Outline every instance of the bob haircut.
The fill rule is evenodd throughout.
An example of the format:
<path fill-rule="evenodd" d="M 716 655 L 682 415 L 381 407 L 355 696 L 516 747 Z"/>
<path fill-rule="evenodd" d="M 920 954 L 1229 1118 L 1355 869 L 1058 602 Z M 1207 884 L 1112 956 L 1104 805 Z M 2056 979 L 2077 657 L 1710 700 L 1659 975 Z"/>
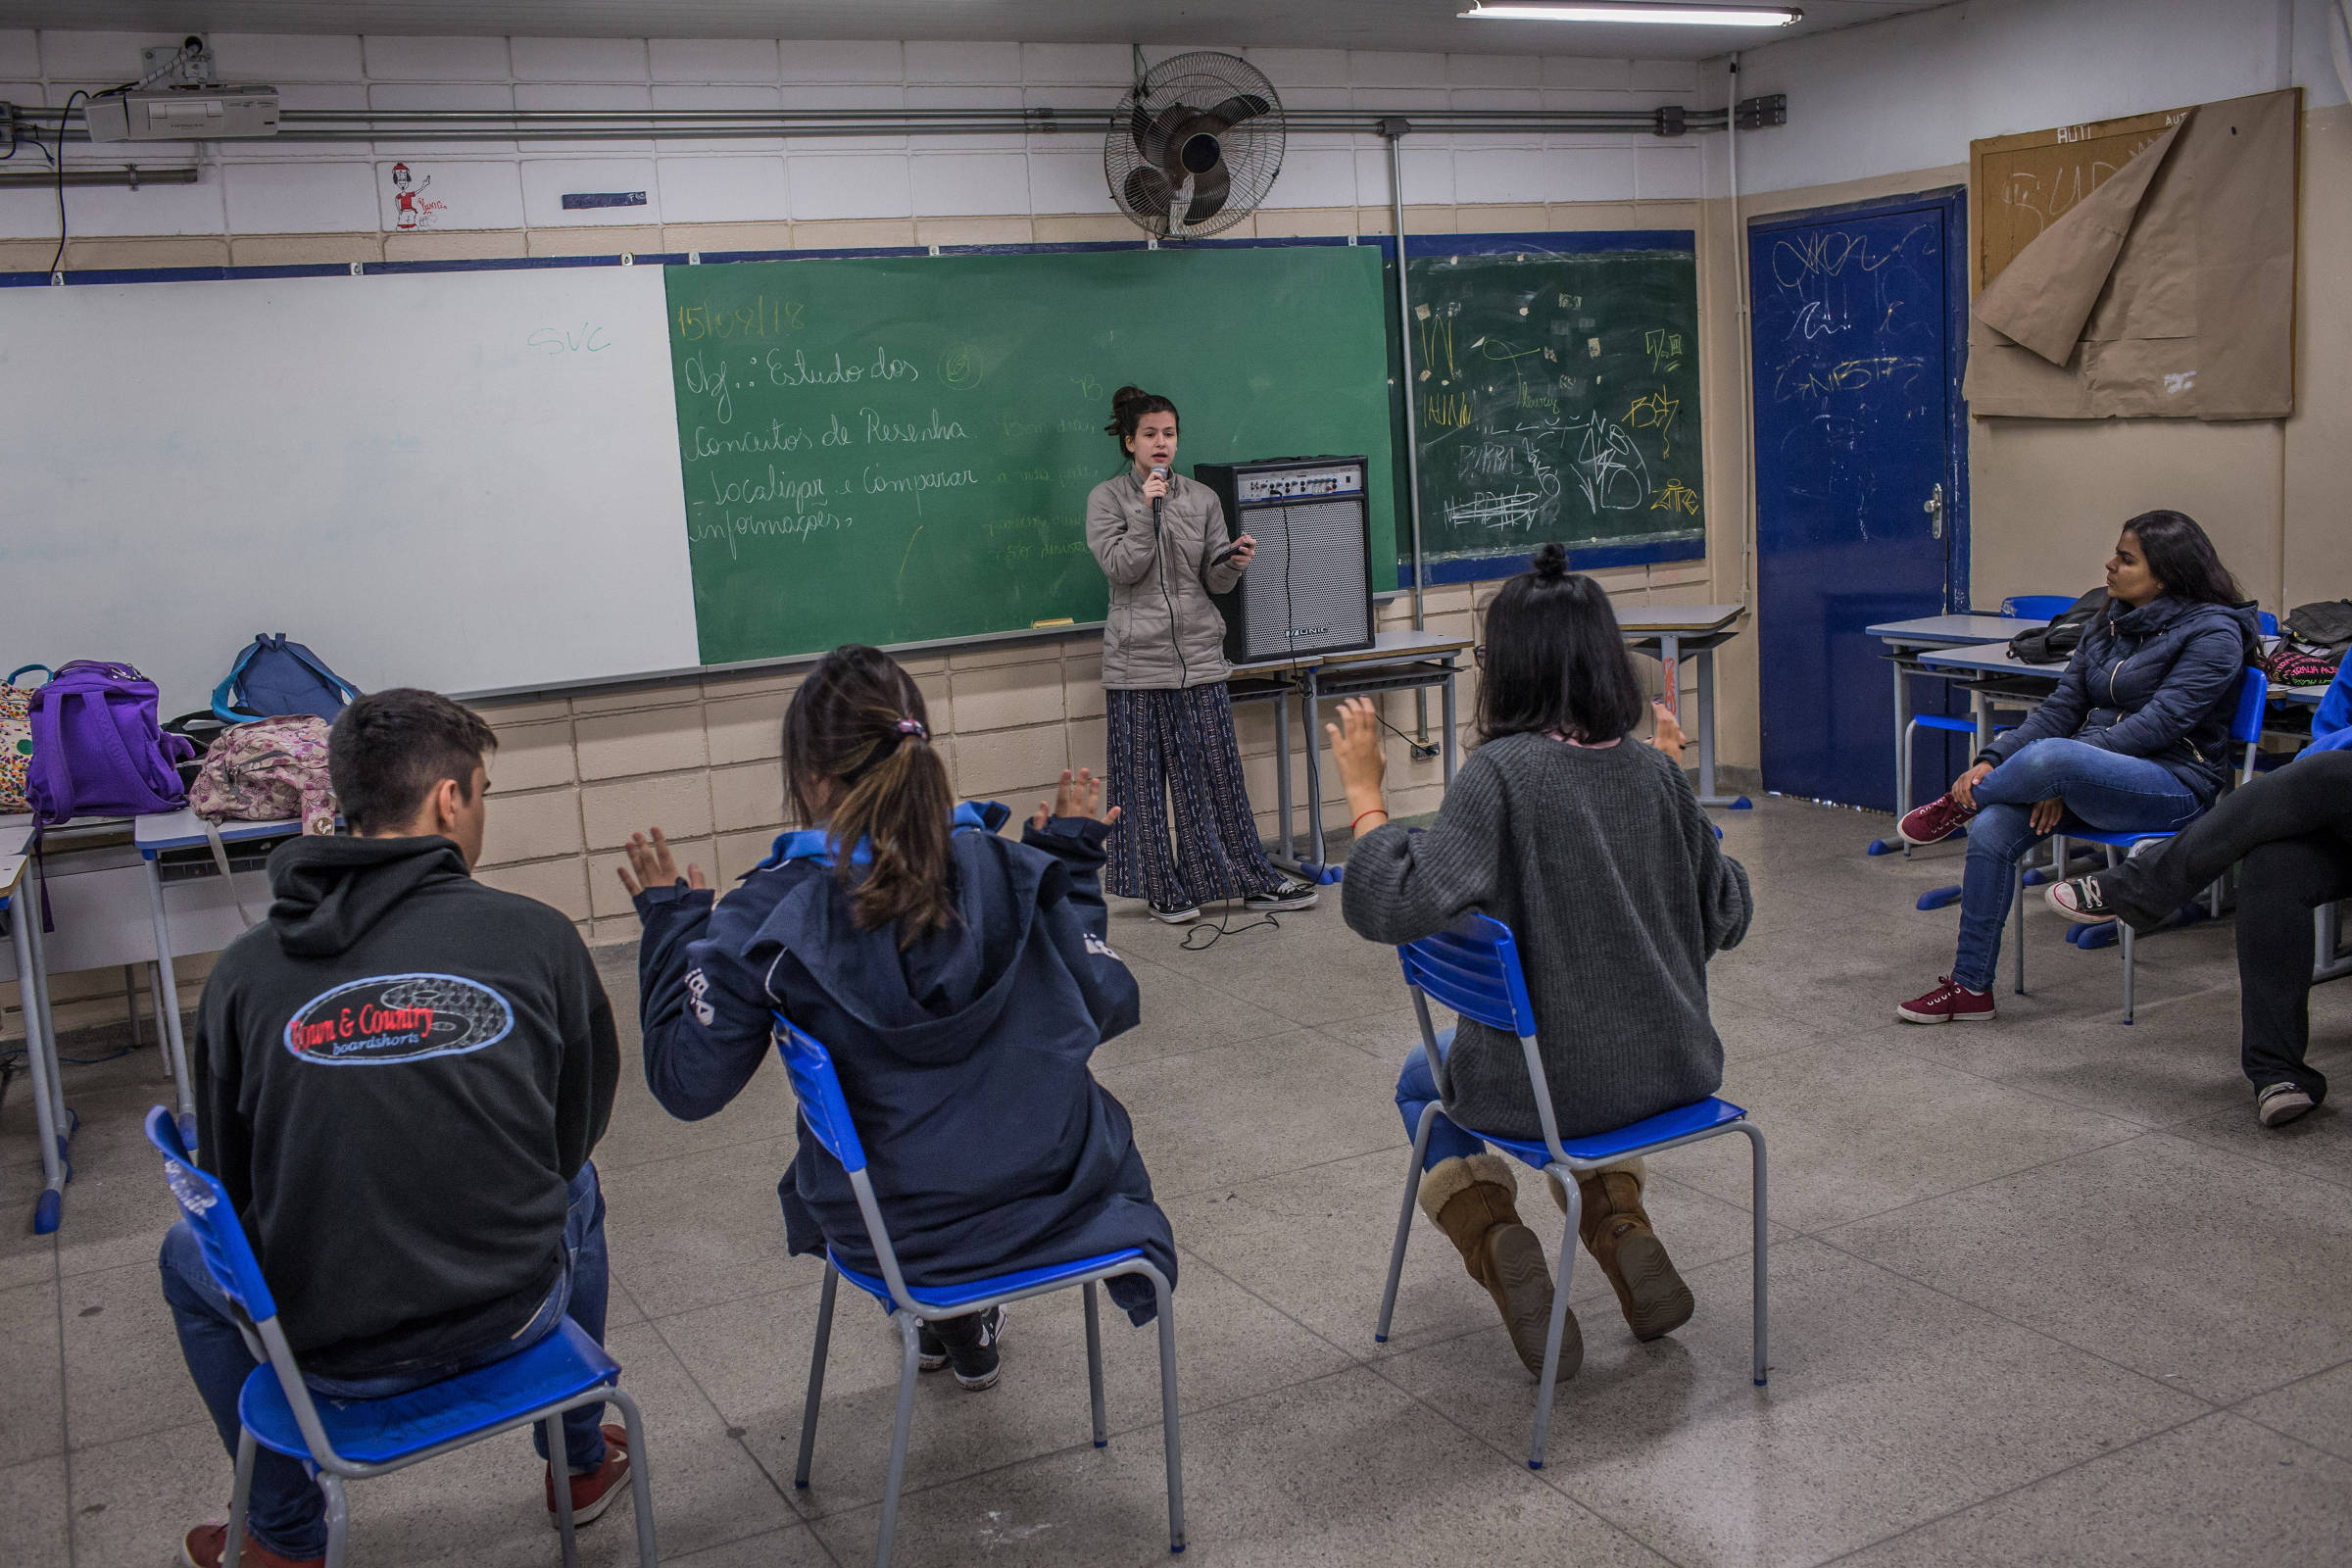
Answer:
<path fill-rule="evenodd" d="M 1607 595 L 1592 577 L 1569 571 L 1566 548 L 1554 541 L 1537 551 L 1531 570 L 1510 578 L 1487 611 L 1485 659 L 1476 707 L 1477 739 L 1481 745 L 1520 733 L 1557 733 L 1592 745 L 1622 739 L 1639 725 L 1646 709 Z"/>

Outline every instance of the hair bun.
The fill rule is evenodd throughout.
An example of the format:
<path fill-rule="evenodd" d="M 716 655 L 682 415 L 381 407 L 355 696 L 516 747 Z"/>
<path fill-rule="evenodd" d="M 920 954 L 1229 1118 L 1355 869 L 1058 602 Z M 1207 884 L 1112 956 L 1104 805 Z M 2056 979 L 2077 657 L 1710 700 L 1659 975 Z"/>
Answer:
<path fill-rule="evenodd" d="M 1532 570 L 1540 581 L 1559 581 L 1569 574 L 1569 554 L 1565 546 L 1556 540 L 1543 544 L 1535 553 L 1532 562 Z"/>
<path fill-rule="evenodd" d="M 1151 395 L 1139 387 L 1132 385 L 1123 385 L 1112 394 L 1111 403 L 1114 411 L 1133 403 L 1148 400 Z"/>

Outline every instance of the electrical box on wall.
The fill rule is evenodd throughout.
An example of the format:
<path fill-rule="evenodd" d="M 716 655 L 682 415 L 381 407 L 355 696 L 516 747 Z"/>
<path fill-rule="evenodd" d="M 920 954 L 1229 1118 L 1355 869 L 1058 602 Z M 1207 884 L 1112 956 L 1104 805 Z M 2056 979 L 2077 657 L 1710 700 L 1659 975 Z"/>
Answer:
<path fill-rule="evenodd" d="M 91 97 L 84 110 L 88 132 L 93 142 L 234 139 L 273 136 L 278 131 L 280 100 L 274 87 L 256 86 L 179 88 L 149 91 L 134 90 Z"/>

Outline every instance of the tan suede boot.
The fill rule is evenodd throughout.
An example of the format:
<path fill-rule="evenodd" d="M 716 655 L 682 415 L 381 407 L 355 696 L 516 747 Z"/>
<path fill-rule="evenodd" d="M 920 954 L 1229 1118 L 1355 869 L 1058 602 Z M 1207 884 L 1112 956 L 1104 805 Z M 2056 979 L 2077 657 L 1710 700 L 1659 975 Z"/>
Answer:
<path fill-rule="evenodd" d="M 1513 1348 L 1530 1373 L 1541 1378 L 1553 1299 L 1553 1282 L 1539 1237 L 1521 1222 L 1515 1207 L 1515 1180 L 1506 1159 L 1485 1152 L 1471 1156 L 1446 1158 L 1422 1176 L 1418 1200 L 1423 1210 L 1454 1243 L 1471 1277 L 1490 1293 L 1508 1331 Z M 1584 1344 L 1573 1312 L 1566 1316 L 1555 1382 L 1571 1378 L 1581 1365 Z"/>
<path fill-rule="evenodd" d="M 1582 1203 L 1579 1231 L 1584 1243 L 1612 1285 L 1627 1322 L 1640 1341 L 1663 1337 L 1688 1321 L 1695 1308 L 1693 1298 L 1653 1231 L 1642 1202 L 1643 1169 L 1639 1159 L 1625 1164 L 1577 1174 Z M 1565 1210 L 1564 1190 L 1548 1172 L 1554 1199 Z"/>

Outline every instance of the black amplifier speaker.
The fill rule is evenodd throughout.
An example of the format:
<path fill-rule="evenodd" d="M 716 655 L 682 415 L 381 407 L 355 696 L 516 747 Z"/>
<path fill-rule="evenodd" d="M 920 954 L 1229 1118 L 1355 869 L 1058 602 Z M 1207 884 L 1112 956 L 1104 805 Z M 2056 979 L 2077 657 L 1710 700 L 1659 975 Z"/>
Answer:
<path fill-rule="evenodd" d="M 1258 541 L 1255 558 L 1233 592 L 1215 597 L 1226 622 L 1225 655 L 1236 665 L 1372 647 L 1375 633 L 1369 575 L 1370 538 L 1364 457 L 1320 457 L 1196 465 L 1193 477 L 1217 493 L 1233 535 L 1250 534 Z"/>

